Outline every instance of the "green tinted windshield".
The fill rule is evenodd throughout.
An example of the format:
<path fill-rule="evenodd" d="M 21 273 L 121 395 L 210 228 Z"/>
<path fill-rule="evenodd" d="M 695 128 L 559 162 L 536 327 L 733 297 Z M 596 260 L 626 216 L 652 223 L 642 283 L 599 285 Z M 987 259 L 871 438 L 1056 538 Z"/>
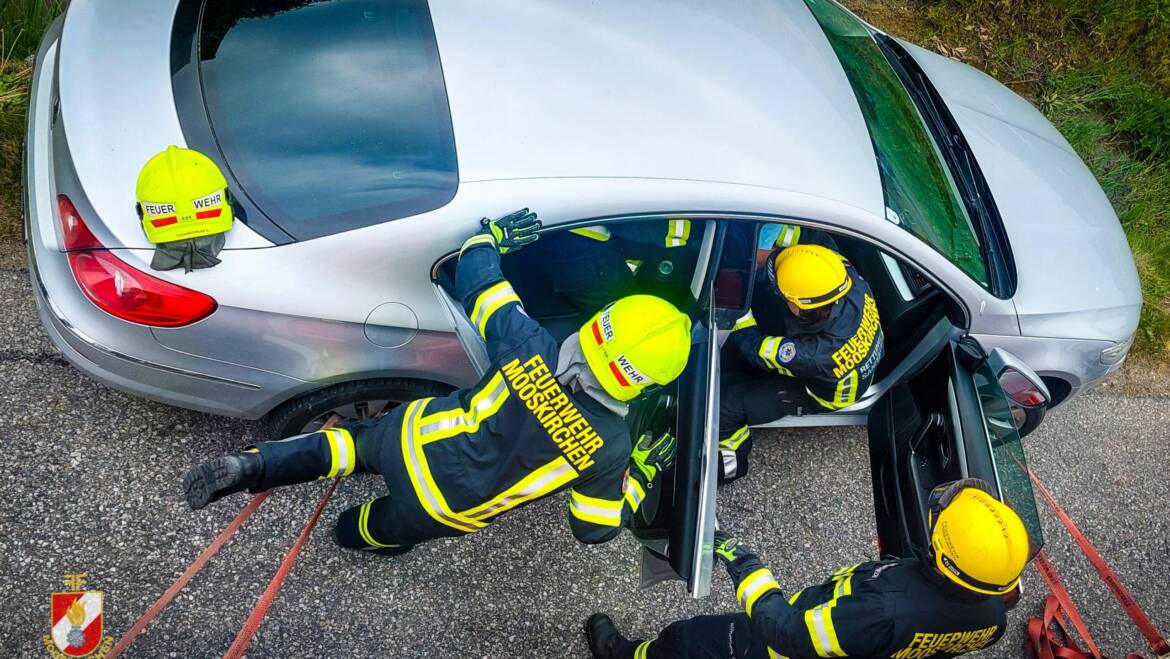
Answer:
<path fill-rule="evenodd" d="M 910 96 L 866 26 L 848 12 L 829 0 L 805 0 L 834 49 L 853 88 L 873 142 L 883 186 L 888 217 L 941 253 L 984 287 L 989 285 L 989 277 L 977 234 L 937 146 Z"/>

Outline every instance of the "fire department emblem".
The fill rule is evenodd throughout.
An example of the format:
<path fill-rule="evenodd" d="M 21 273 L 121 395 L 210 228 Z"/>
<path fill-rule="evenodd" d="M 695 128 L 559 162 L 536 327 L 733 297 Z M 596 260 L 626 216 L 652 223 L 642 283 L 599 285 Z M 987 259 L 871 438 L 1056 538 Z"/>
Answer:
<path fill-rule="evenodd" d="M 80 589 L 85 583 L 86 573 L 66 575 L 65 583 L 71 592 L 52 593 L 51 600 L 50 633 L 44 636 L 43 643 L 52 657 L 102 657 L 112 648 L 113 639 L 106 636 L 103 642 L 103 593 L 99 591 L 84 591 Z"/>

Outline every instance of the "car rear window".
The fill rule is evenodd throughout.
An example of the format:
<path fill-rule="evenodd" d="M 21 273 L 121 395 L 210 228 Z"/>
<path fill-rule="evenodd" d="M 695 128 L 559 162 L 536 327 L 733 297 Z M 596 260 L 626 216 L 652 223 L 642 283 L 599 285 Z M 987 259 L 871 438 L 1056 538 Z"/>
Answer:
<path fill-rule="evenodd" d="M 459 178 L 448 103 L 434 31 L 425 0 L 292 0 L 242 1 L 216 0 L 205 3 L 200 23 L 199 55 L 203 92 L 210 123 L 228 169 L 252 204 L 294 239 L 303 240 L 414 215 L 440 207 L 453 199 Z"/>

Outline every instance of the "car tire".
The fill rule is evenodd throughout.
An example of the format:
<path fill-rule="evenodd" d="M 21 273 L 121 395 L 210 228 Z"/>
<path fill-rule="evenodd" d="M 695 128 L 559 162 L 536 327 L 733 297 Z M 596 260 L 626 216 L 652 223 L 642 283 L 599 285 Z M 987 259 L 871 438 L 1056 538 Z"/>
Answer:
<path fill-rule="evenodd" d="M 282 404 L 267 414 L 262 420 L 270 438 L 277 439 L 312 432 L 336 411 L 346 421 L 355 421 L 384 414 L 392 410 L 400 403 L 427 397 L 444 395 L 452 391 L 452 387 L 433 382 L 400 378 L 383 378 L 340 383 L 301 395 Z M 376 402 L 379 409 L 372 409 L 363 403 Z"/>

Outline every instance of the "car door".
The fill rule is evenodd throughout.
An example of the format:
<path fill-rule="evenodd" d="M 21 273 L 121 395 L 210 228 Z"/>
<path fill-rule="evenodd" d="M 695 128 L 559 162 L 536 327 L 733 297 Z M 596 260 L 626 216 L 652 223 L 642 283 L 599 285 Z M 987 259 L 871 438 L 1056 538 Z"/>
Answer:
<path fill-rule="evenodd" d="M 1043 537 L 1024 453 L 1012 414 L 1018 398 L 1042 405 L 1048 395 L 1039 377 L 1026 366 L 998 349 L 989 354 L 970 336 L 948 341 L 931 362 L 884 393 L 869 412 L 868 430 L 876 519 L 881 554 L 907 557 L 926 551 L 929 546 L 927 515 L 929 494 L 936 485 L 963 478 L 980 478 L 992 484 L 1000 498 L 1019 512 L 1031 537 L 1033 553 L 1043 547 Z M 1023 388 L 1030 388 L 1027 397 L 1020 394 Z M 1011 400 L 1001 381 L 1011 390 Z"/>
<path fill-rule="evenodd" d="M 685 261 L 694 263 L 689 279 L 677 281 L 677 294 L 669 296 L 692 317 L 692 356 L 680 379 L 633 403 L 627 421 L 634 441 L 644 434 L 673 433 L 679 441 L 674 468 L 666 471 L 648 494 L 630 529 L 640 542 L 643 584 L 671 579 L 684 580 L 692 597 L 704 597 L 710 590 L 715 522 L 718 395 L 716 373 L 718 352 L 714 304 L 716 267 L 721 250 L 723 227 L 715 220 L 696 220 L 690 236 L 699 246 Z M 560 339 L 583 322 L 541 283 L 539 273 L 528 272 L 519 258 L 541 244 L 539 240 L 534 246 L 504 259 L 503 270 L 525 304 L 526 311 Z M 437 295 L 450 313 L 455 330 L 475 368 L 481 375 L 490 365 L 483 342 L 453 292 L 457 252 L 437 262 L 431 272 Z M 679 275 L 674 263 L 665 268 L 662 262 L 638 265 L 650 274 L 669 272 Z M 658 293 L 663 284 L 661 275 L 637 279 L 650 288 L 632 291 Z M 651 216 L 598 222 L 589 226 L 610 225 L 624 221 L 653 221 L 665 218 Z M 542 232 L 567 230 L 561 225 Z"/>

